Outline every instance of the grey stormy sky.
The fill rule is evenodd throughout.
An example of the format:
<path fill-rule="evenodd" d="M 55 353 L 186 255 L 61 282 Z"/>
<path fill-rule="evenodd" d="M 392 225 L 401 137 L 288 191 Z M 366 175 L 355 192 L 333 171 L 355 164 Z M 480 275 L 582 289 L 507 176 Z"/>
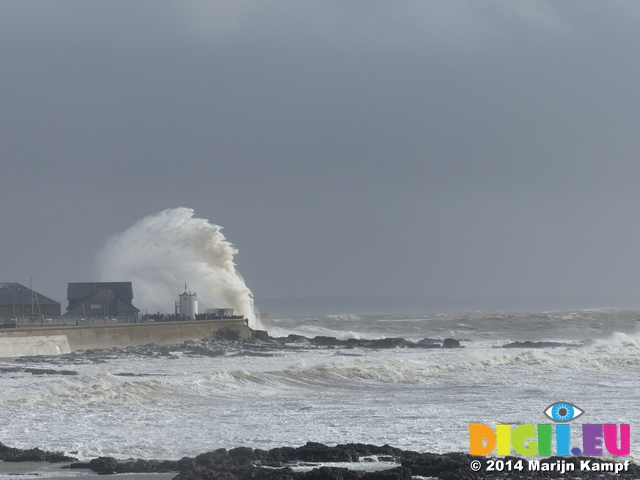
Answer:
<path fill-rule="evenodd" d="M 640 298 L 640 161 L 640 2 L 579 0 L 301 1 L 6 0 L 0 3 L 0 175 L 1 280 L 27 284 L 32 274 L 38 291 L 66 304 L 66 282 L 98 280 L 95 258 L 107 239 L 147 215 L 175 207 L 193 207 L 197 216 L 223 226 L 225 235 L 238 248 L 237 267 L 257 298 L 345 296 L 402 296 L 440 298 L 529 297 Z"/>

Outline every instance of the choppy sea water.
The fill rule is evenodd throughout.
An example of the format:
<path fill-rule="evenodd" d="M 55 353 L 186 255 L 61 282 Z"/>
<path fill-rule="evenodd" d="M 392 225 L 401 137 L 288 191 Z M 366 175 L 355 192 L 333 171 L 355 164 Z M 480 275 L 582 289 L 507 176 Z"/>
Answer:
<path fill-rule="evenodd" d="M 284 349 L 271 356 L 188 357 L 176 351 L 174 356 L 145 358 L 128 355 L 113 356 L 102 363 L 66 364 L 64 368 L 78 371 L 78 376 L 36 375 L 25 372 L 0 373 L 0 441 L 12 447 L 60 450 L 85 459 L 100 456 L 179 459 L 215 449 L 242 446 L 266 449 L 283 446 L 296 446 L 312 441 L 329 444 L 361 442 L 432 452 L 468 451 L 468 423 L 551 423 L 542 410 L 557 401 L 571 402 L 585 411 L 580 423 L 630 423 L 632 455 L 640 448 L 638 388 L 640 384 L 640 311 L 593 311 L 518 313 L 501 312 L 427 315 L 367 314 L 273 318 L 269 330 L 272 337 L 290 334 L 369 338 L 402 337 L 410 340 L 455 337 L 466 347 L 458 349 L 416 349 L 312 348 Z M 495 348 L 516 340 L 576 342 L 592 340 L 581 348 Z"/>

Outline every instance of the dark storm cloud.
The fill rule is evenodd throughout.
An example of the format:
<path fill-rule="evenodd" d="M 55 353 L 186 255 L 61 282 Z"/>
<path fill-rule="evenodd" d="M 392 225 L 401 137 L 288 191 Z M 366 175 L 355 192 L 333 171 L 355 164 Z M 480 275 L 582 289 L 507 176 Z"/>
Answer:
<path fill-rule="evenodd" d="M 225 235 L 239 248 L 238 267 L 257 297 L 299 296 L 402 295 L 433 297 L 483 297 L 600 296 L 637 298 L 638 274 L 636 217 L 638 165 L 638 7 L 632 2 L 433 1 L 429 2 L 245 2 L 17 2 L 0 4 L 1 155 L 5 173 L 0 180 L 4 281 L 24 281 L 33 273 L 48 294 L 62 301 L 66 282 L 91 280 L 95 254 L 108 236 L 163 208 L 185 206 L 225 228 Z"/>

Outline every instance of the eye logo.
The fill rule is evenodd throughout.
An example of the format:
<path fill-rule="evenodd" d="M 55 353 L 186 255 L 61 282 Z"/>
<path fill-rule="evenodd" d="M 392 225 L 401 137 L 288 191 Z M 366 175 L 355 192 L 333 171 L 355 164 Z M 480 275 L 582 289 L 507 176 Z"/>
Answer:
<path fill-rule="evenodd" d="M 576 406 L 569 403 L 562 402 L 558 402 L 549 406 L 544 412 L 546 416 L 553 420 L 557 422 L 568 422 L 577 418 L 585 412 Z"/>

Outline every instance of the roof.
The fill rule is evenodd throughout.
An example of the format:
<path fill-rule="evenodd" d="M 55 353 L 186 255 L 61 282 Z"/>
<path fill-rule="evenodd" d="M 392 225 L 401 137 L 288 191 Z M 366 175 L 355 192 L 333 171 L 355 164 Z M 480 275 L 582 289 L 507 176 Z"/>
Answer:
<path fill-rule="evenodd" d="M 118 298 L 129 300 L 133 299 L 132 282 L 90 282 L 88 283 L 68 283 L 68 289 L 67 300 L 80 300 L 92 296 L 98 292 L 107 290 L 113 292 Z"/>
<path fill-rule="evenodd" d="M 60 305 L 60 303 L 18 283 L 0 283 L 0 305 L 6 306 L 11 305 L 30 305 L 33 297 L 35 303 L 41 305 Z"/>

